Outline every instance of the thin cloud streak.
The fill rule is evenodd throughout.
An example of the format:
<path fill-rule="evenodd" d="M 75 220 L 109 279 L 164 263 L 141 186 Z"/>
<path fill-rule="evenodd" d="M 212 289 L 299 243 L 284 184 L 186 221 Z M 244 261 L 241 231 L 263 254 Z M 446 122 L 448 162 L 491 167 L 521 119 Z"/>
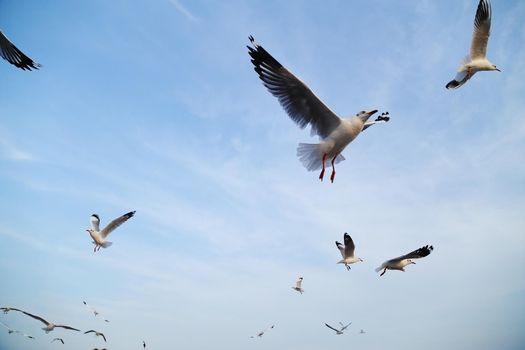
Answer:
<path fill-rule="evenodd" d="M 201 20 L 196 17 L 189 11 L 177 0 L 169 0 L 170 3 L 175 6 L 175 8 L 187 18 L 192 21 L 194 22 L 198 22 Z"/>

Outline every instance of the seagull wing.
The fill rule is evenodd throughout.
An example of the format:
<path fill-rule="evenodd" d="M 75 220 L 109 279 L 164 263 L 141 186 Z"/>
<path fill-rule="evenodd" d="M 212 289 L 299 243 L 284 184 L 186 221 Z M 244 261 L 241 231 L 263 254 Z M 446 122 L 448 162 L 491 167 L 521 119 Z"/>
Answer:
<path fill-rule="evenodd" d="M 343 331 L 347 329 L 352 323 L 351 321 L 349 324 L 345 325 L 344 326 L 342 322 L 340 322 L 341 326 L 342 326 L 341 331 Z"/>
<path fill-rule="evenodd" d="M 433 246 L 426 245 L 407 254 L 388 261 L 398 261 L 406 259 L 415 259 L 425 257 L 429 255 L 432 251 L 434 249 Z"/>
<path fill-rule="evenodd" d="M 345 257 L 353 257 L 354 255 L 355 245 L 351 237 L 346 232 L 344 235 L 344 241 L 345 247 L 344 251 Z"/>
<path fill-rule="evenodd" d="M 258 74 L 263 83 L 272 94 L 276 97 L 291 119 L 304 129 L 310 123 L 312 130 L 312 134 L 316 134 L 325 139 L 341 122 L 340 118 L 329 109 L 307 86 L 284 67 L 261 46 L 255 43 L 254 38 L 250 36 L 250 40 L 254 47 L 247 46 L 251 57 L 251 61 L 255 67 L 254 69 Z"/>
<path fill-rule="evenodd" d="M 339 249 L 343 259 L 345 259 L 345 247 L 340 242 L 336 241 L 335 243 L 338 249 Z"/>
<path fill-rule="evenodd" d="M 26 70 L 38 69 L 41 65 L 35 62 L 27 56 L 21 51 L 12 43 L 9 40 L 1 30 L 0 32 L 0 55 L 6 60 L 10 63 L 21 69 Z"/>
<path fill-rule="evenodd" d="M 99 231 L 99 227 L 100 221 L 99 216 L 96 214 L 92 214 L 91 218 L 90 219 L 92 227 L 92 229 L 98 232 Z M 86 304 L 88 303 L 84 302 L 85 305 L 88 305 Z"/>
<path fill-rule="evenodd" d="M 132 211 L 125 214 L 115 219 L 108 224 L 100 233 L 100 235 L 104 238 L 106 238 L 109 234 L 126 221 L 132 217 L 133 217 L 136 211 Z"/>
<path fill-rule="evenodd" d="M 50 323 L 44 319 L 40 317 L 29 313 L 24 311 L 21 312 L 29 316 L 42 322 L 47 325 L 51 324 Z"/>
<path fill-rule="evenodd" d="M 55 325 L 55 327 L 60 328 L 68 329 L 69 330 L 80 331 L 80 330 L 69 326 L 61 325 Z"/>
<path fill-rule="evenodd" d="M 83 333 L 85 334 L 92 333 L 96 333 L 96 331 L 94 330 L 90 330 Z"/>
<path fill-rule="evenodd" d="M 337 332 L 339 332 L 339 330 L 331 326 L 326 323 L 325 322 L 325 326 L 326 326 L 331 329 Z"/>
<path fill-rule="evenodd" d="M 471 43 L 470 51 L 470 55 L 473 60 L 477 59 L 481 59 L 486 57 L 486 52 L 488 41 L 490 35 L 491 19 L 491 5 L 489 0 L 480 0 L 478 5 L 474 22 L 474 28 L 473 35 Z"/>
<path fill-rule="evenodd" d="M 302 281 L 303 279 L 301 278 L 300 277 L 296 283 L 296 288 L 301 289 Z"/>
<path fill-rule="evenodd" d="M 99 336 L 103 336 L 102 337 L 106 343 L 107 341 L 105 335 L 103 333 L 99 333 L 101 335 Z"/>

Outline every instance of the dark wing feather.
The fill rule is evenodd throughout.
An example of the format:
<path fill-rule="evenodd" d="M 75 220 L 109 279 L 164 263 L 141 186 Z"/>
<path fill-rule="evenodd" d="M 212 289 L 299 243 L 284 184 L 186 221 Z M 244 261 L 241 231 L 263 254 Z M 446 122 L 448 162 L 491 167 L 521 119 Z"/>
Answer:
<path fill-rule="evenodd" d="M 345 233 L 344 235 L 345 253 L 346 257 L 350 257 L 354 256 L 355 245 L 352 239 L 348 233 Z"/>
<path fill-rule="evenodd" d="M 325 139 L 340 123 L 340 118 L 331 111 L 307 86 L 284 67 L 261 46 L 255 43 L 254 39 L 250 36 L 250 40 L 254 47 L 247 46 L 255 70 L 269 91 L 276 97 L 291 119 L 304 129 L 309 123 L 314 133 Z"/>
<path fill-rule="evenodd" d="M 51 324 L 50 323 L 44 319 L 40 317 L 29 313 L 24 311 L 21 312 L 29 316 L 42 322 L 47 325 Z"/>
<path fill-rule="evenodd" d="M 38 69 L 42 66 L 35 62 L 21 51 L 13 44 L 9 40 L 1 30 L 0 33 L 0 55 L 6 60 L 10 63 L 21 69 L 26 70 Z"/>
<path fill-rule="evenodd" d="M 339 332 L 339 330 L 325 323 L 325 327 L 326 326 L 331 329 L 337 332 Z"/>
<path fill-rule="evenodd" d="M 57 325 L 54 327 L 61 328 L 77 331 L 81 331 L 80 330 L 69 326 L 61 325 Z"/>
<path fill-rule="evenodd" d="M 394 260 L 415 259 L 425 257 L 429 255 L 432 251 L 434 249 L 433 246 L 426 245 L 407 254 L 399 257 L 395 259 L 391 259 Z"/>

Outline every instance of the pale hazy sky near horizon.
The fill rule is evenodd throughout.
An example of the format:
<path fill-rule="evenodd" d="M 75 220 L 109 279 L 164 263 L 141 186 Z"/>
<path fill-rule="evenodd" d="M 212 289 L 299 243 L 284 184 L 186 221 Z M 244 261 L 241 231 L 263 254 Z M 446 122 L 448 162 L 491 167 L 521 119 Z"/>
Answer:
<path fill-rule="evenodd" d="M 525 345 L 525 281 L 521 266 L 525 265 L 525 44 L 525 1 L 492 0 L 493 21 L 488 56 L 503 72 L 480 72 L 457 91 L 444 89 L 469 48 L 477 0 L 227 1 L 151 0 L 36 1 L 0 0 L 0 29 L 24 52 L 44 66 L 38 71 L 24 72 L 0 60 L 0 306 L 13 306 L 83 330 L 95 329 L 106 333 L 107 344 L 92 336 L 61 330 L 45 335 L 39 322 L 18 313 L 0 314 L 0 321 L 36 337 L 34 341 L 0 330 L 0 350 L 141 349 L 143 338 L 151 349 L 340 349 L 344 347 L 360 349 L 523 349 Z M 297 142 L 316 142 L 307 129 L 299 129 L 262 85 L 251 65 L 246 46 L 250 35 L 311 88 L 335 112 L 345 117 L 370 108 L 390 112 L 391 122 L 369 128 L 346 149 L 334 184 L 318 181 L 318 172 L 307 172 L 296 157 Z M 95 254 L 87 230 L 91 213 L 98 213 L 103 224 L 133 209 L 138 213 L 110 236 L 113 245 Z M 427 244 L 435 245 L 434 253 L 403 271 L 389 271 L 382 278 L 373 270 L 384 261 Z M 347 231 L 356 242 L 356 254 L 365 260 L 346 272 L 334 242 L 341 239 Z M 335 324 L 353 322 L 343 336 L 335 336 L 323 323 Z M 112 322 L 97 320 L 82 303 L 84 299 Z M 303 275 L 305 293 L 301 296 L 290 288 Z M 261 339 L 249 338 L 272 323 L 276 326 Z M 67 344 L 49 343 L 55 337 L 63 337 Z"/>

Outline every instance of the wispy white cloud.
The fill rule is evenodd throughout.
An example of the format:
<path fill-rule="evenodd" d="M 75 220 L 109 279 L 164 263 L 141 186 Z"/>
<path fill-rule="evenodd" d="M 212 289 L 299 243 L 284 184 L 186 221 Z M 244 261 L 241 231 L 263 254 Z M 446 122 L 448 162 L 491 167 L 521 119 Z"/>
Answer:
<path fill-rule="evenodd" d="M 199 22 L 200 20 L 187 9 L 177 0 L 169 0 L 170 3 L 182 14 L 187 18 L 192 21 L 195 22 Z"/>
<path fill-rule="evenodd" d="M 17 161 L 26 161 L 33 160 L 34 156 L 28 152 L 24 151 L 19 148 L 13 143 L 6 138 L 0 135 L 0 158 Z"/>

